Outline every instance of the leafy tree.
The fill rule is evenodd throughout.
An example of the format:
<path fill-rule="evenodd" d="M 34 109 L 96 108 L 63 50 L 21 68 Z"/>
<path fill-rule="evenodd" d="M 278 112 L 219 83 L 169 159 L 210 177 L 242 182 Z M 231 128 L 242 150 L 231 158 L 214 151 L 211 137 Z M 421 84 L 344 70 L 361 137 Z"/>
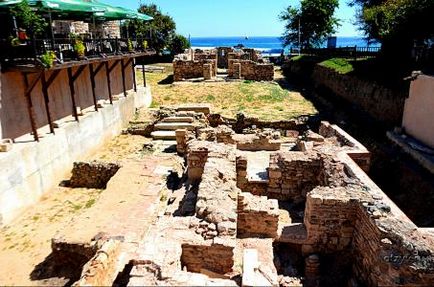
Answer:
<path fill-rule="evenodd" d="M 412 62 L 412 50 L 415 45 L 420 46 L 429 46 L 434 44 L 434 26 L 433 22 L 434 10 L 434 0 L 352 0 L 351 4 L 358 7 L 357 22 L 360 28 L 369 39 L 374 39 L 382 44 L 382 51 L 381 58 L 386 61 L 388 65 L 395 65 L 399 68 L 405 70 L 405 66 L 411 68 Z"/>
<path fill-rule="evenodd" d="M 160 52 L 165 48 L 169 47 L 171 39 L 175 34 L 176 24 L 171 16 L 163 14 L 155 4 L 148 4 L 150 5 L 141 4 L 138 11 L 146 14 L 153 17 L 153 20 L 149 21 L 134 20 L 130 21 L 128 25 L 129 33 L 131 36 L 140 37 L 151 37 L 148 41 L 148 45 L 153 48 L 158 52 Z"/>
<path fill-rule="evenodd" d="M 171 40 L 169 47 L 170 50 L 172 55 L 180 54 L 181 53 L 185 50 L 191 47 L 190 43 L 187 38 L 182 35 L 176 34 Z"/>
<path fill-rule="evenodd" d="M 17 23 L 19 27 L 24 28 L 28 31 L 31 36 L 37 36 L 43 34 L 48 24 L 44 18 L 37 14 L 33 11 L 28 4 L 27 0 L 24 0 L 17 5 L 11 10 L 12 14 L 16 17 Z"/>
<path fill-rule="evenodd" d="M 325 39 L 336 31 L 336 28 L 339 24 L 338 19 L 333 16 L 335 10 L 339 5 L 339 0 L 301 0 L 300 7 L 289 6 L 279 16 L 280 20 L 286 22 L 284 34 L 282 36 L 285 46 L 294 45 L 298 46 L 299 40 L 299 27 L 300 29 L 300 36 L 301 48 L 317 47 L 323 43 Z"/>

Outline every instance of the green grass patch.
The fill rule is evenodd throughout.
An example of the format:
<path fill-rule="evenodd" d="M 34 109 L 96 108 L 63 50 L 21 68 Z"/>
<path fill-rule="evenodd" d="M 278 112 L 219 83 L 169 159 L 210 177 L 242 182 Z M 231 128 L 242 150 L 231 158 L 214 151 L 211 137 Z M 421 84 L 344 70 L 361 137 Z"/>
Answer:
<path fill-rule="evenodd" d="M 91 198 L 93 199 L 88 200 L 85 205 L 85 208 L 89 208 L 93 206 L 95 204 L 96 200 L 97 199 Z"/>
<path fill-rule="evenodd" d="M 158 108 L 160 106 L 158 102 L 153 99 L 151 103 L 150 108 Z"/>
<path fill-rule="evenodd" d="M 210 94 L 206 96 L 206 101 L 211 102 L 215 101 L 215 96 Z"/>
<path fill-rule="evenodd" d="M 342 58 L 331 58 L 320 63 L 319 65 L 329 68 L 341 74 L 346 74 L 351 72 L 354 71 L 354 68 L 350 61 L 346 59 Z"/>

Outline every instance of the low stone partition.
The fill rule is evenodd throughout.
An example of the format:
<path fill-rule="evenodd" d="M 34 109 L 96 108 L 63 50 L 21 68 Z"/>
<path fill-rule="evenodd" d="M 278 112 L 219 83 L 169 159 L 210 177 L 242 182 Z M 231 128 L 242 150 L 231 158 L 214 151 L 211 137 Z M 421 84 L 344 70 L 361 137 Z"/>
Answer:
<path fill-rule="evenodd" d="M 369 171 L 371 160 L 371 153 L 359 142 L 346 132 L 336 125 L 332 125 L 328 122 L 322 121 L 319 128 L 319 134 L 327 138 L 334 137 L 337 139 L 341 146 L 347 146 L 353 149 L 346 152 L 365 172 Z"/>
<path fill-rule="evenodd" d="M 233 270 L 234 262 L 234 249 L 236 244 L 234 239 L 229 239 L 227 238 L 223 239 L 218 237 L 212 240 L 209 240 L 204 243 L 197 245 L 193 243 L 185 243 L 181 245 L 182 249 L 181 264 L 187 268 L 187 271 L 201 273 L 214 272 L 218 274 L 225 274 L 230 272 Z"/>
<path fill-rule="evenodd" d="M 204 229 L 215 229 L 218 233 L 213 236 L 236 236 L 237 200 L 237 195 L 239 190 L 236 186 L 235 157 L 235 152 L 234 148 L 226 145 L 203 141 L 192 141 L 188 147 L 187 164 L 193 163 L 193 167 L 198 174 L 202 171 L 197 193 L 196 212 L 197 217 L 206 221 L 209 226 L 203 226 Z M 205 149 L 208 153 L 207 158 L 203 157 L 199 160 L 200 164 L 188 160 L 188 159 L 204 152 Z M 199 166 L 203 166 L 202 170 Z"/>
<path fill-rule="evenodd" d="M 238 215 L 237 222 L 237 236 L 240 238 L 254 237 L 267 238 L 275 238 L 277 235 L 279 216 L 279 208 L 277 200 L 269 199 L 264 196 L 257 196 L 243 192 L 238 195 L 238 204 L 237 211 Z"/>
<path fill-rule="evenodd" d="M 282 200 L 292 200 L 296 202 L 304 201 L 307 193 L 317 186 L 321 184 L 320 178 L 321 166 L 321 159 L 317 153 L 289 152 L 281 152 L 270 155 L 270 164 L 268 172 L 269 176 L 269 180 L 267 192 L 267 196 L 271 198 L 276 198 Z"/>
<path fill-rule="evenodd" d="M 281 140 L 275 140 L 271 139 L 268 135 L 260 133 L 256 134 L 246 134 L 248 135 L 238 134 L 233 136 L 233 141 L 236 141 L 237 149 L 247 151 L 275 151 L 280 150 L 281 144 Z"/>
<path fill-rule="evenodd" d="M 231 78 L 235 78 L 235 76 L 239 76 L 240 70 L 241 69 L 241 73 L 240 77 L 246 80 L 263 81 L 272 81 L 274 78 L 274 68 L 273 64 L 268 64 L 258 63 L 250 60 L 246 60 L 230 59 L 228 67 L 228 76 Z M 237 65 L 234 64 L 240 64 L 241 68 Z"/>
<path fill-rule="evenodd" d="M 72 171 L 72 175 L 70 180 L 69 185 L 74 188 L 80 187 L 102 189 L 106 188 L 107 182 L 114 176 L 121 166 L 116 163 L 103 162 L 95 161 L 89 162 L 74 162 Z"/>

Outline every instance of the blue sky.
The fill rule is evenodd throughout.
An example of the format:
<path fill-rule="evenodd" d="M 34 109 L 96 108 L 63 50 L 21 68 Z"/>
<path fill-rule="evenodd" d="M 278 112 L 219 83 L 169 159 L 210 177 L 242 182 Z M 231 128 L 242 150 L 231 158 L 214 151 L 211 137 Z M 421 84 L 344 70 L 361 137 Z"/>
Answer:
<path fill-rule="evenodd" d="M 212 36 L 210 37 L 223 36 L 278 36 L 282 34 L 283 28 L 283 23 L 278 20 L 278 15 L 283 9 L 289 5 L 298 5 L 299 0 L 157 0 L 153 1 L 147 0 L 143 0 L 142 3 L 154 3 L 158 5 L 164 13 L 166 13 L 173 17 L 177 24 L 177 32 L 186 36 L 197 37 Z M 335 15 L 341 20 L 341 27 L 338 28 L 337 36 L 357 36 L 361 34 L 353 24 L 355 10 L 347 5 L 348 0 L 340 0 L 340 6 Z M 113 5 L 136 9 L 140 3 L 136 0 L 102 0 Z"/>

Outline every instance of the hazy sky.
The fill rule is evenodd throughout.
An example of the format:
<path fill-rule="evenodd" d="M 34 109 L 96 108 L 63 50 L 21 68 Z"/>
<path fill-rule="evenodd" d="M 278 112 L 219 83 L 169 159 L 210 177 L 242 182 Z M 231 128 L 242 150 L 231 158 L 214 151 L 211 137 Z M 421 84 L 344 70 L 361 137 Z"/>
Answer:
<path fill-rule="evenodd" d="M 147 0 L 143 0 L 142 3 L 154 3 L 158 5 L 164 13 L 166 13 L 173 17 L 176 22 L 178 33 L 188 36 L 189 34 L 193 37 L 210 36 L 277 36 L 282 34 L 283 28 L 283 23 L 279 21 L 278 16 L 281 11 L 289 5 L 298 5 L 299 0 L 157 0 L 153 1 Z M 360 34 L 352 23 L 354 22 L 354 9 L 347 5 L 348 0 L 339 0 L 340 6 L 336 14 L 341 21 L 342 26 L 338 28 L 337 36 L 356 36 Z M 139 5 L 137 0 L 102 0 L 113 5 L 136 9 Z"/>

